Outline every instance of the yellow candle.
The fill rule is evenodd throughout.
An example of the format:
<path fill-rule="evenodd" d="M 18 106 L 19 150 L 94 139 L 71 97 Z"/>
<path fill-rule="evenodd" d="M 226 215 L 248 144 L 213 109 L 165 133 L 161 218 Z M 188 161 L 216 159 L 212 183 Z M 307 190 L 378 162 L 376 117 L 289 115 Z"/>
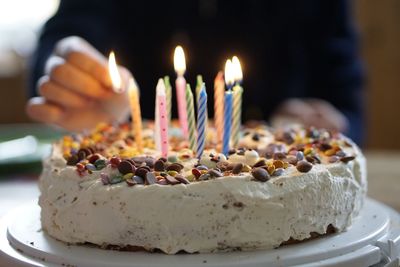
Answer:
<path fill-rule="evenodd" d="M 239 142 L 240 134 L 241 121 L 242 109 L 242 99 L 243 89 L 240 85 L 241 81 L 242 81 L 243 77 L 242 71 L 239 59 L 235 55 L 232 59 L 232 68 L 235 85 L 233 88 L 234 97 L 233 102 L 233 106 L 232 129 L 232 145 L 236 148 Z"/>
<path fill-rule="evenodd" d="M 220 143 L 222 142 L 224 129 L 224 108 L 225 88 L 225 84 L 223 76 L 224 76 L 222 72 L 219 72 L 216 77 L 214 83 L 214 124 L 217 131 L 217 142 Z"/>
<path fill-rule="evenodd" d="M 129 83 L 129 87 L 128 91 L 129 95 L 131 112 L 132 123 L 132 127 L 135 140 L 137 147 L 139 151 L 142 151 L 143 147 L 142 136 L 142 124 L 141 111 L 139 97 L 139 90 L 136 82 L 133 77 Z"/>

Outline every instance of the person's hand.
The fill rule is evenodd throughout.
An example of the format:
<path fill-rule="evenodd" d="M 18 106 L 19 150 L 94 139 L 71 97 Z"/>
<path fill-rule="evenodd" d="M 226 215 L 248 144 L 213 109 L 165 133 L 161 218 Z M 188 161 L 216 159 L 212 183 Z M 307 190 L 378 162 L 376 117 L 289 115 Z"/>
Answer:
<path fill-rule="evenodd" d="M 40 97 L 31 98 L 27 104 L 27 112 L 30 117 L 36 120 L 46 123 L 56 125 L 71 131 L 77 131 L 94 128 L 96 124 L 103 121 L 108 122 L 117 122 L 127 119 L 129 112 L 129 100 L 126 92 L 119 94 L 112 91 L 112 84 L 108 72 L 107 63 L 107 59 L 99 52 L 82 38 L 76 37 L 68 37 L 59 41 L 55 47 L 54 52 L 46 62 L 45 75 L 38 80 L 37 84 L 38 92 Z M 120 67 L 119 69 L 122 77 L 122 81 L 128 81 L 131 75 L 127 69 Z"/>
<path fill-rule="evenodd" d="M 283 102 L 275 111 L 271 118 L 272 123 L 276 125 L 285 124 L 289 122 L 293 122 L 302 124 L 306 126 L 314 126 L 318 128 L 324 128 L 330 130 L 334 130 L 342 132 L 346 131 L 348 127 L 348 121 L 346 117 L 330 103 L 321 99 L 307 98 L 303 99 L 297 98 L 292 98 Z"/>

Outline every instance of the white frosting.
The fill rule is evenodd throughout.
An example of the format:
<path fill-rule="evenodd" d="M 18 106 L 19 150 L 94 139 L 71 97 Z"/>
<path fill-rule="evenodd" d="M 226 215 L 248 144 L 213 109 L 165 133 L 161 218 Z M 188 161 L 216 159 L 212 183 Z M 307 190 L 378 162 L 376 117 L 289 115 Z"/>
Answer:
<path fill-rule="evenodd" d="M 236 153 L 229 156 L 229 160 L 227 160 L 231 163 L 241 163 L 246 164 L 250 166 L 252 166 L 257 163 L 260 158 L 258 152 L 254 150 L 246 150 L 243 155 Z"/>
<path fill-rule="evenodd" d="M 262 127 L 263 128 L 249 129 L 247 130 L 247 134 L 240 140 L 239 145 L 240 146 L 244 146 L 248 148 L 256 149 L 260 149 L 265 148 L 266 145 L 272 142 L 273 142 L 274 138 L 273 134 L 266 128 Z M 256 133 L 258 137 L 255 141 L 254 136 Z"/>
<path fill-rule="evenodd" d="M 199 163 L 208 167 L 209 168 L 215 168 L 218 161 L 219 162 L 223 162 L 227 161 L 227 159 L 224 154 L 218 153 L 213 152 L 215 151 L 208 152 L 210 151 L 205 151 L 207 152 L 204 152 L 200 159 Z M 215 160 L 212 159 L 215 158 Z"/>
<path fill-rule="evenodd" d="M 51 236 L 69 243 L 80 243 L 89 242 L 100 245 L 110 244 L 123 246 L 130 245 L 143 247 L 147 249 L 158 248 L 170 255 L 184 249 L 188 252 L 206 252 L 238 248 L 249 250 L 276 247 L 291 237 L 300 240 L 310 237 L 311 232 L 324 233 L 330 224 L 340 232 L 348 227 L 361 208 L 366 191 L 366 182 L 365 159 L 356 147 L 356 159 L 348 163 L 321 164 L 315 165 L 309 173 L 300 173 L 293 167 L 288 168 L 283 176 L 273 178 L 265 183 L 255 181 L 248 174 L 234 177 L 225 177 L 186 185 L 164 186 L 156 184 L 147 186 L 137 185 L 129 188 L 125 182 L 113 185 L 103 185 L 100 179 L 100 171 L 83 177 L 79 176 L 74 167 L 66 166 L 58 146 L 54 146 L 52 155 L 44 163 L 44 168 L 40 180 L 40 199 L 42 226 Z M 116 172 L 110 166 L 101 172 Z"/>

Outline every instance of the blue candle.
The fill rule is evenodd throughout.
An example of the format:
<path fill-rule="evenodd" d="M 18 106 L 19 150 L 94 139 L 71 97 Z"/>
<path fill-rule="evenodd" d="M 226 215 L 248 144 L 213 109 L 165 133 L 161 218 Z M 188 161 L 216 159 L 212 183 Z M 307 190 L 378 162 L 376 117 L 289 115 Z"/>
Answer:
<path fill-rule="evenodd" d="M 229 151 L 229 145 L 231 134 L 232 113 L 232 105 L 233 99 L 232 95 L 233 95 L 231 90 L 225 91 L 224 115 L 224 129 L 223 142 L 223 146 L 222 150 L 223 154 L 228 155 Z"/>
<path fill-rule="evenodd" d="M 197 115 L 197 156 L 199 159 L 202 155 L 204 150 L 205 144 L 206 135 L 207 113 L 207 94 L 206 92 L 204 82 L 199 93 L 197 109 L 198 110 Z"/>

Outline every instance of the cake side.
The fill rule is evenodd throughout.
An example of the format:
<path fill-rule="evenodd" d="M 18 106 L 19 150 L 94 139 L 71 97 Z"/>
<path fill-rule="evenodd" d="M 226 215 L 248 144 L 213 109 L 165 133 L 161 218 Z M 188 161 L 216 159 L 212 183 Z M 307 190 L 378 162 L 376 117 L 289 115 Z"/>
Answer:
<path fill-rule="evenodd" d="M 100 245 L 109 244 L 124 246 L 128 245 L 141 246 L 149 249 L 158 248 L 167 253 L 175 253 L 180 250 L 191 252 L 203 252 L 227 248 L 255 249 L 275 247 L 290 238 L 301 240 L 309 237 L 311 232 L 324 233 L 330 223 L 340 232 L 350 225 L 352 217 L 358 213 L 362 201 L 361 186 L 350 176 L 335 176 L 327 170 L 316 170 L 309 174 L 286 178 L 281 176 L 270 183 L 254 183 L 250 177 L 226 177 L 201 183 L 187 185 L 181 184 L 173 187 L 160 189 L 161 185 L 141 186 L 129 188 L 119 184 L 106 189 L 99 180 L 73 185 L 67 182 L 60 184 L 53 183 L 48 195 L 41 195 L 42 217 L 45 230 L 57 239 L 71 243 L 80 243 L 89 242 Z M 70 196 L 58 199 L 56 195 L 65 193 Z"/>
<path fill-rule="evenodd" d="M 124 182 L 106 185 L 103 178 L 119 175 L 119 170 L 110 164 L 102 169 L 83 176 L 78 172 L 75 166 L 67 166 L 61 144 L 54 145 L 52 154 L 44 163 L 44 167 L 40 182 L 41 195 L 39 200 L 43 229 L 52 236 L 62 241 L 70 243 L 83 243 L 88 242 L 102 246 L 113 245 L 122 247 L 131 246 L 143 247 L 148 250 L 159 249 L 168 254 L 173 254 L 179 251 L 200 252 L 224 251 L 237 249 L 246 250 L 273 248 L 290 239 L 301 240 L 309 238 L 311 233 L 324 234 L 330 224 L 338 231 L 342 231 L 349 227 L 362 206 L 366 191 L 366 183 L 365 160 L 358 148 L 345 138 L 347 144 L 342 152 L 353 157 L 345 162 L 340 160 L 330 163 L 330 156 L 320 159 L 321 163 L 313 165 L 309 172 L 299 172 L 298 167 L 287 163 L 279 175 L 270 175 L 267 182 L 258 181 L 249 169 L 242 168 L 237 174 L 227 169 L 222 177 L 216 177 L 189 183 L 170 184 L 166 185 L 159 183 L 129 186 Z M 275 163 L 273 159 L 262 157 L 260 148 L 257 153 L 251 150 L 232 153 L 227 159 L 221 155 L 219 161 L 233 165 L 243 161 L 243 166 L 256 165 L 262 160 Z M 191 173 L 197 162 L 190 158 L 183 161 L 181 174 Z M 207 157 L 211 154 L 215 158 L 215 152 L 207 152 L 200 162 L 210 170 L 218 163 L 214 161 L 208 161 Z M 266 138 L 259 148 L 266 147 L 272 143 L 279 143 L 275 138 Z M 245 135 L 242 142 L 247 142 Z M 157 153 L 149 150 L 149 154 Z"/>

